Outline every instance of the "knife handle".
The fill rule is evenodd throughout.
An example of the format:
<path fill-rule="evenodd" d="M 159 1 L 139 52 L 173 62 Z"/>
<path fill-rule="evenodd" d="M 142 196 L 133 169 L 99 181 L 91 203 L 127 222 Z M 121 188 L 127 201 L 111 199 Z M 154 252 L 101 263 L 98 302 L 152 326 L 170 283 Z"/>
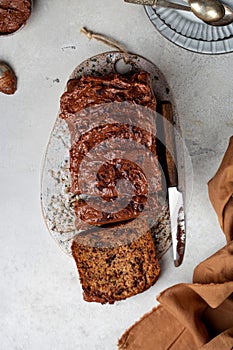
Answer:
<path fill-rule="evenodd" d="M 171 126 L 172 127 L 167 127 L 163 123 L 164 142 L 165 140 L 166 152 L 165 150 L 167 173 L 167 185 L 168 187 L 173 186 L 177 186 L 178 184 L 178 177 L 176 161 L 177 160 L 176 155 L 175 133 L 173 127 L 175 124 L 174 116 L 172 108 L 172 104 L 168 101 L 162 101 L 160 104 L 159 111 L 163 117 L 164 118 L 169 122 L 169 126 Z"/>

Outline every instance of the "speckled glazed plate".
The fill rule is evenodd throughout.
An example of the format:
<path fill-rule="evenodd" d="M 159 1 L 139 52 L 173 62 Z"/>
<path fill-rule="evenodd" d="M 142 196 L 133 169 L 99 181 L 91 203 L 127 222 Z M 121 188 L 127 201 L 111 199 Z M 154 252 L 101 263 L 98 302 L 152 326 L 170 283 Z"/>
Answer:
<path fill-rule="evenodd" d="M 145 6 L 146 12 L 150 20 L 160 33 L 166 38 L 179 46 L 191 51 L 200 53 L 211 54 L 218 54 L 233 52 L 233 23 L 225 26 L 213 26 L 206 24 L 200 20 L 193 14 L 190 12 L 159 7 L 155 7 Z M 227 5 L 232 6 L 232 0 L 227 0 L 223 2 Z M 177 3 L 188 5 L 183 0 L 178 0 Z"/>
<path fill-rule="evenodd" d="M 69 191 L 71 184 L 69 168 L 70 133 L 65 121 L 57 117 L 47 148 L 42 170 L 41 185 L 41 202 L 44 219 L 49 231 L 54 239 L 66 254 L 71 255 L 71 245 L 74 236 L 80 232 L 75 227 L 75 216 L 73 206 L 76 197 Z M 158 100 L 168 100 L 174 103 L 171 91 L 163 75 L 155 65 L 144 58 L 137 55 L 121 53 L 122 52 L 109 52 L 88 59 L 76 67 L 70 78 L 74 78 L 81 77 L 83 74 L 88 75 L 105 75 L 112 72 L 116 72 L 117 65 L 123 58 L 127 58 L 130 63 L 130 67 L 133 71 L 144 70 L 150 73 L 153 83 L 153 89 Z M 170 227 L 167 204 L 165 202 L 164 209 L 164 213 L 161 225 L 158 225 L 155 234 L 157 245 L 157 251 L 159 256 L 163 255 L 171 245 Z M 180 172 L 184 171 L 183 163 L 180 166 Z"/>

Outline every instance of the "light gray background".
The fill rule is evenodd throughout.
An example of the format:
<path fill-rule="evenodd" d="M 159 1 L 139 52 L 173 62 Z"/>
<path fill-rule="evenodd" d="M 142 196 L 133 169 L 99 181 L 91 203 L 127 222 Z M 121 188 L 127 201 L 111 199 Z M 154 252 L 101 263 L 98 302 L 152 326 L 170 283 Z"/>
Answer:
<path fill-rule="evenodd" d="M 13 66 L 18 77 L 18 92 L 13 96 L 0 95 L 1 126 L 0 131 L 0 176 L 1 184 L 0 197 L 1 269 L 0 308 L 0 348 L 4 350 L 50 349 L 63 350 L 116 350 L 117 340 L 125 329 L 156 305 L 155 297 L 165 288 L 175 283 L 190 282 L 195 265 L 224 245 L 225 241 L 208 198 L 207 181 L 214 175 L 228 143 L 228 138 L 233 132 L 232 108 L 233 104 L 233 55 L 207 56 L 188 52 L 167 41 L 157 32 L 149 21 L 142 7 L 126 4 L 121 0 L 37 0 L 30 21 L 24 29 L 12 36 L 0 38 L 0 59 L 7 61 Z M 193 194 L 188 214 L 188 235 L 185 261 L 178 270 L 173 267 L 171 249 L 163 261 L 163 273 L 154 287 L 142 294 L 111 306 L 84 303 L 74 261 L 63 254 L 48 234 L 42 218 L 39 197 L 41 164 L 47 141 L 59 107 L 59 98 L 62 93 L 69 75 L 82 60 L 109 49 L 98 42 L 90 41 L 79 33 L 80 27 L 85 25 L 94 30 L 110 35 L 126 45 L 129 51 L 141 54 L 155 63 L 165 75 L 174 93 L 185 139 L 192 158 L 194 170 L 194 181 Z"/>

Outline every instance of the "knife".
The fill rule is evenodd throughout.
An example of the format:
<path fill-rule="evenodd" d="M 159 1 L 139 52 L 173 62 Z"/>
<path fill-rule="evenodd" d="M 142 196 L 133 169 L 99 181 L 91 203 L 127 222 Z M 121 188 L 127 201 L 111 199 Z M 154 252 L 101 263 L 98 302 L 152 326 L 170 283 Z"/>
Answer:
<path fill-rule="evenodd" d="M 153 6 L 158 7 L 156 6 L 162 7 L 176 9 L 180 10 L 191 11 L 191 8 L 188 6 L 183 5 L 172 2 L 170 2 L 166 0 L 124 0 L 125 2 L 148 6 Z"/>
<path fill-rule="evenodd" d="M 176 144 L 174 128 L 172 126 L 175 122 L 171 103 L 166 101 L 167 102 L 161 102 L 160 109 L 161 115 L 168 120 L 170 127 L 164 127 L 164 139 L 166 147 L 166 156 L 167 178 L 168 193 L 169 207 L 171 228 L 172 240 L 173 251 L 174 265 L 177 267 L 181 265 L 182 263 L 185 251 L 186 233 L 186 227 L 184 207 L 184 202 L 183 193 L 179 190 L 178 183 L 178 175 L 176 157 Z"/>

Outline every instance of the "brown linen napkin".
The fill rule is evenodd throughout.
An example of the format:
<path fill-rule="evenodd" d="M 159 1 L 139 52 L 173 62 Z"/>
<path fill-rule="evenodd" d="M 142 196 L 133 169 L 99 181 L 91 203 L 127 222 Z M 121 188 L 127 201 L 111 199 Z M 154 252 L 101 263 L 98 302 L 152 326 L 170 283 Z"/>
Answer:
<path fill-rule="evenodd" d="M 220 225 L 224 232 L 226 236 L 227 242 L 233 240 L 233 177 L 233 135 L 230 139 L 229 145 L 221 164 L 214 178 L 209 181 L 209 193 L 210 199 L 219 219 Z"/>
<path fill-rule="evenodd" d="M 160 305 L 145 316 L 128 330 L 124 334 L 119 341 L 119 350 L 136 350 L 233 350 L 233 196 L 233 137 L 232 137 L 228 148 L 221 164 L 215 176 L 209 183 L 209 195 L 214 208 L 218 216 L 220 224 L 224 231 L 228 244 L 195 268 L 193 278 L 193 284 L 178 284 L 162 292 L 157 299 Z"/>

